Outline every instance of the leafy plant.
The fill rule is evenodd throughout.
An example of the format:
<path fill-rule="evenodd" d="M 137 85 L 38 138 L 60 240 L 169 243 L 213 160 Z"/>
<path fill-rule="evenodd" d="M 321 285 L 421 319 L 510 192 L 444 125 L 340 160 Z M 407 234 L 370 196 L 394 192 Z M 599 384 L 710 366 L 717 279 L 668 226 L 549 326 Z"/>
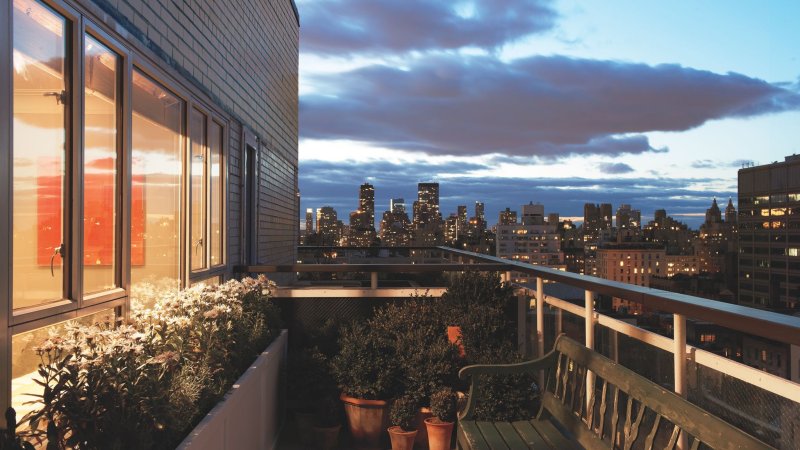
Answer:
<path fill-rule="evenodd" d="M 332 396 L 325 396 L 318 401 L 315 405 L 314 418 L 314 425 L 327 428 L 336 426 L 342 424 L 342 404 L 338 397 Z"/>
<path fill-rule="evenodd" d="M 328 359 L 315 348 L 310 349 L 299 349 L 295 352 L 291 353 L 288 365 L 289 376 L 287 382 L 287 394 L 292 405 L 300 412 L 313 412 L 324 398 L 329 397 L 337 398 L 338 394 L 338 389 L 331 373 Z"/>
<path fill-rule="evenodd" d="M 475 418 L 479 420 L 500 421 L 506 421 L 527 420 L 534 416 L 538 408 L 539 395 L 535 387 L 535 378 L 533 374 L 516 374 L 514 375 L 483 375 L 480 401 L 476 404 Z M 510 345 L 499 348 L 489 349 L 475 355 L 474 363 L 515 363 L 525 360 Z"/>
<path fill-rule="evenodd" d="M 401 427 L 403 431 L 412 431 L 416 429 L 416 419 L 419 408 L 418 404 L 411 396 L 405 395 L 394 400 L 390 410 L 390 420 L 392 425 Z"/>
<path fill-rule="evenodd" d="M 430 408 L 433 416 L 443 422 L 453 422 L 456 420 L 457 404 L 457 397 L 455 393 L 452 389 L 446 388 L 433 393 L 430 400 L 431 405 Z"/>
<path fill-rule="evenodd" d="M 17 435 L 16 426 L 17 426 L 16 417 L 16 412 L 13 408 L 9 407 L 5 413 L 6 429 L 0 428 L 0 450 L 35 450 L 34 446 Z"/>
<path fill-rule="evenodd" d="M 342 328 L 339 339 L 340 350 L 331 361 L 332 372 L 339 386 L 346 395 L 357 398 L 366 399 L 388 399 L 393 397 L 400 387 L 400 367 L 395 357 L 395 347 L 393 342 L 383 333 L 371 327 L 367 324 L 353 324 Z"/>
<path fill-rule="evenodd" d="M 238 376 L 280 330 L 277 307 L 268 299 L 272 284 L 263 277 L 234 281 L 217 286 L 200 285 L 178 292 L 168 289 L 157 295 L 156 290 L 148 291 L 149 300 L 155 299 L 153 308 L 134 311 L 130 323 L 116 327 L 108 322 L 91 325 L 70 325 L 59 335 L 53 335 L 36 350 L 42 360 L 38 373 L 43 392 L 34 403 L 40 407 L 24 417 L 33 433 L 40 433 L 47 423 L 48 442 L 73 449 L 173 448 L 193 425 L 221 398 Z"/>

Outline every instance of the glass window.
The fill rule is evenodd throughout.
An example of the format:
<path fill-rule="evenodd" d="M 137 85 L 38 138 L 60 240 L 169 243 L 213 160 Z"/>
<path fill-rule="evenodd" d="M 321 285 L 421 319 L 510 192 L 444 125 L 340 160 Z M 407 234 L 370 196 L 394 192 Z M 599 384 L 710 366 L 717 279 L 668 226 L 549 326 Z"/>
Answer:
<path fill-rule="evenodd" d="M 224 193 L 224 177 L 222 176 L 223 128 L 219 123 L 212 121 L 209 130 L 209 138 L 211 159 L 210 178 L 211 203 L 210 206 L 210 235 L 211 265 L 216 266 L 224 263 L 223 235 L 224 205 L 223 197 Z"/>
<path fill-rule="evenodd" d="M 184 104 L 179 98 L 140 72 L 133 71 L 132 164 L 131 233 L 131 298 L 148 306 L 154 296 L 148 294 L 154 285 L 169 290 L 180 288 L 180 238 L 182 159 L 182 126 L 184 115 Z"/>
<path fill-rule="evenodd" d="M 65 175 L 67 110 L 65 106 L 68 95 L 66 82 L 68 21 L 41 3 L 31 0 L 14 0 L 13 17 L 13 286 L 13 309 L 44 304 L 62 299 L 64 291 L 64 274 L 62 261 L 65 232 Z"/>
<path fill-rule="evenodd" d="M 208 155 L 206 139 L 206 115 L 195 109 L 192 109 L 190 120 L 191 157 L 190 169 L 191 173 L 191 270 L 200 270 L 206 268 L 206 201 L 207 169 Z"/>
<path fill-rule="evenodd" d="M 83 216 L 84 238 L 83 261 L 84 265 L 83 282 L 84 293 L 92 293 L 115 288 L 117 233 L 117 153 L 118 147 L 117 124 L 117 104 L 119 84 L 118 56 L 92 37 L 86 36 L 84 71 L 85 82 L 84 125 L 84 205 Z"/>

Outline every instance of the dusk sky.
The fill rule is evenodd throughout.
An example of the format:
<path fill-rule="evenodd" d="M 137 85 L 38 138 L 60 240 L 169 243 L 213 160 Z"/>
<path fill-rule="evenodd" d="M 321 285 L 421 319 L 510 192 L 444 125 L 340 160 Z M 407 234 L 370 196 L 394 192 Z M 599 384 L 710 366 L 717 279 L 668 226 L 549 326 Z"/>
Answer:
<path fill-rule="evenodd" d="M 376 224 L 392 197 L 403 197 L 411 208 L 418 182 L 439 181 L 442 213 L 446 218 L 460 204 L 467 205 L 472 216 L 474 201 L 485 201 L 487 222 L 496 224 L 499 210 L 537 201 L 563 217 L 582 216 L 584 202 L 629 203 L 649 220 L 657 207 L 696 228 L 713 197 L 736 202 L 737 171 L 745 162 L 768 163 L 800 151 L 800 1 L 761 2 L 699 1 L 649 2 L 613 0 L 598 2 L 526 0 L 493 0 L 454 2 L 439 0 L 298 0 L 301 22 L 300 86 L 300 174 L 301 210 L 333 205 L 344 222 L 357 206 L 358 186 L 367 181 L 375 186 Z"/>

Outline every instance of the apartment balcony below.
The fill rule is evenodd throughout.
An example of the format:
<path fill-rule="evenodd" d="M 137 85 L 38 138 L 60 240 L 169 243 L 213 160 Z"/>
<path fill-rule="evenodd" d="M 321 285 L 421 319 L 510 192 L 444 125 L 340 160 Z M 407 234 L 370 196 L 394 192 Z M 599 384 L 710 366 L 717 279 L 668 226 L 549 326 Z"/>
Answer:
<path fill-rule="evenodd" d="M 278 287 L 275 297 L 282 307 L 291 341 L 298 342 L 326 321 L 340 324 L 371 316 L 373 309 L 383 304 L 402 302 L 414 296 L 441 297 L 452 274 L 468 272 L 499 272 L 503 280 L 510 281 L 512 271 L 525 274 L 536 282 L 516 286 L 518 351 L 531 359 L 550 350 L 557 336 L 563 333 L 658 384 L 673 391 L 709 412 L 776 448 L 791 449 L 800 441 L 800 385 L 790 379 L 800 368 L 800 318 L 752 308 L 601 279 L 445 247 L 373 248 L 299 247 L 298 264 L 277 266 L 243 266 L 236 269 L 243 273 L 287 273 L 296 275 L 296 281 Z M 278 448 L 296 448 L 296 436 L 289 420 Z M 641 305 L 641 314 L 625 314 L 611 308 L 623 301 Z"/>

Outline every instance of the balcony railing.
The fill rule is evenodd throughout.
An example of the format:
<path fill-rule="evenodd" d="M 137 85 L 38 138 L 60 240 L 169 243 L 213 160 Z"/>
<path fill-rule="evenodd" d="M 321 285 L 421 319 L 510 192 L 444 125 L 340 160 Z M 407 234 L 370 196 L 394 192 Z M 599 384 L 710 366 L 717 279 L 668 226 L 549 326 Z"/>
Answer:
<path fill-rule="evenodd" d="M 302 260 L 315 262 L 276 266 L 244 266 L 236 268 L 241 272 L 315 274 L 363 274 L 364 286 L 344 292 L 340 290 L 325 293 L 320 288 L 306 292 L 303 296 L 401 297 L 396 288 L 381 287 L 380 275 L 404 273 L 429 274 L 469 270 L 501 272 L 508 282 L 512 272 L 520 272 L 536 279 L 535 286 L 520 287 L 520 336 L 529 336 L 528 355 L 543 354 L 558 333 L 565 332 L 582 338 L 587 346 L 627 365 L 641 365 L 637 369 L 717 415 L 778 448 L 793 448 L 800 439 L 800 384 L 715 353 L 687 342 L 687 319 L 701 325 L 708 323 L 745 335 L 755 336 L 795 349 L 800 345 L 800 318 L 702 298 L 601 279 L 445 247 L 425 248 L 368 248 L 300 247 Z M 599 294 L 641 304 L 645 309 L 670 318 L 670 333 L 658 333 L 636 325 L 612 312 L 598 312 L 595 306 Z M 545 295 L 546 283 L 561 283 L 583 291 L 583 302 Z M 783 364 L 800 364 L 800 353 L 796 349 L 791 355 Z M 296 285 L 281 287 L 287 297 L 299 289 Z M 429 295 L 441 295 L 438 288 Z M 419 286 L 414 289 L 428 289 L 432 286 Z M 528 342 L 520 342 L 524 350 Z"/>

